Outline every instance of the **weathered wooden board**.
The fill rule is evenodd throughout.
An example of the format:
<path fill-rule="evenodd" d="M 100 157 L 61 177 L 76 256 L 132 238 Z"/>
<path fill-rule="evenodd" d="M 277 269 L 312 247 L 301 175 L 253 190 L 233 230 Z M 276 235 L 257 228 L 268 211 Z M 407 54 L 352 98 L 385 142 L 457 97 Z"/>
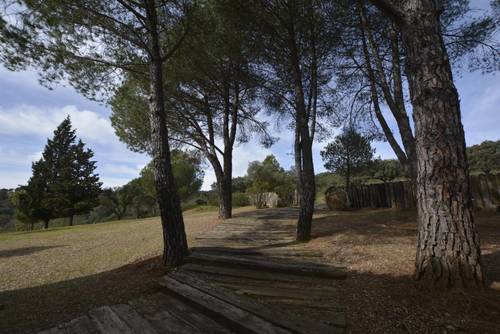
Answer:
<path fill-rule="evenodd" d="M 104 306 L 96 309 L 90 310 L 89 315 L 92 322 L 93 322 L 100 333 L 115 334 L 134 334 L 134 331 L 115 313 L 113 311 L 109 306 Z"/>
<path fill-rule="evenodd" d="M 269 255 L 273 256 L 296 257 L 322 257 L 323 253 L 318 251 L 299 249 L 277 248 L 258 249 L 246 248 L 246 249 L 226 247 L 192 247 L 191 250 L 193 252 L 205 253 L 228 254 L 232 254 L 252 256 L 264 256 Z"/>
<path fill-rule="evenodd" d="M 250 298 L 245 298 L 241 296 L 237 296 L 229 290 L 213 285 L 208 282 L 192 277 L 182 272 L 177 272 L 170 275 L 175 279 L 189 286 L 195 286 L 203 292 L 233 305 L 240 309 L 250 312 L 276 325 L 296 333 L 339 333 L 343 332 L 344 323 L 339 323 L 338 326 L 327 326 L 320 323 L 310 321 L 306 318 L 298 317 L 293 314 L 287 314 L 268 305 L 256 302 Z"/>
<path fill-rule="evenodd" d="M 205 333 L 199 329 L 175 315 L 169 308 L 165 308 L 164 305 L 160 305 L 148 296 L 130 301 L 129 304 L 141 314 L 142 314 L 147 321 L 153 326 L 158 333 L 178 334 L 200 334 Z"/>
<path fill-rule="evenodd" d="M 222 275 L 238 278 L 245 278 L 273 282 L 300 282 L 311 285 L 315 285 L 322 284 L 327 285 L 331 280 L 318 277 L 312 277 L 292 275 L 284 273 L 279 273 L 236 268 L 226 267 L 221 267 L 206 265 L 201 265 L 193 263 L 183 265 L 182 270 L 210 274 L 222 277 Z"/>
<path fill-rule="evenodd" d="M 223 318 L 232 328 L 238 332 L 261 333 L 261 334 L 272 333 L 284 334 L 291 332 L 275 325 L 253 314 L 235 306 L 223 300 L 206 293 L 192 286 L 180 282 L 166 275 L 160 282 L 163 286 L 173 293 L 199 306 L 204 308 L 204 311 Z"/>
<path fill-rule="evenodd" d="M 133 308 L 128 305 L 124 304 L 112 305 L 111 308 L 115 314 L 117 314 L 128 326 L 130 328 L 136 333 L 153 334 L 158 334 L 158 332 L 154 329 L 152 325 L 136 312 Z"/>
<path fill-rule="evenodd" d="M 72 320 L 64 325 L 67 334 L 98 334 L 99 332 L 95 325 L 90 319 L 88 316 L 83 316 Z"/>
<path fill-rule="evenodd" d="M 227 334 L 234 333 L 223 327 L 212 319 L 201 313 L 196 309 L 191 306 L 184 303 L 178 299 L 173 297 L 173 296 L 158 292 L 147 297 L 147 301 L 150 305 L 154 305 L 155 308 L 159 310 L 168 310 L 169 312 L 185 322 L 196 328 L 201 332 L 207 334 Z"/>
<path fill-rule="evenodd" d="M 222 255 L 202 254 L 194 252 L 187 259 L 188 263 L 208 264 L 213 265 L 222 266 L 251 268 L 252 269 L 273 272 L 278 272 L 297 275 L 338 279 L 344 279 L 346 276 L 346 272 L 341 268 L 328 266 L 319 264 L 307 263 L 289 263 L 267 260 L 266 261 L 226 255 Z"/>

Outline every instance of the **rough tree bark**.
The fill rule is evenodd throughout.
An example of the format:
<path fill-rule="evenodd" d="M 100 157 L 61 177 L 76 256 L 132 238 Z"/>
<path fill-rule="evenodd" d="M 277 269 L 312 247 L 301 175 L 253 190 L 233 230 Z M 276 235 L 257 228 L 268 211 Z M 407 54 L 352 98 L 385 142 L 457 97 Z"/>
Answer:
<path fill-rule="evenodd" d="M 309 241 L 310 239 L 312 224 L 312 218 L 314 211 L 315 187 L 315 180 L 312 153 L 312 140 L 309 128 L 309 119 L 305 103 L 301 71 L 299 63 L 299 55 L 295 38 L 295 33 L 292 27 L 289 33 L 289 45 L 291 56 L 290 58 L 294 82 L 294 88 L 296 140 L 295 149 L 295 158 L 296 166 L 300 167 L 297 171 L 298 175 L 299 205 L 300 206 L 296 237 L 297 241 Z"/>
<path fill-rule="evenodd" d="M 451 68 L 440 29 L 440 15 L 442 11 L 439 2 L 431 0 L 414 0 L 402 2 L 381 1 L 373 0 L 374 4 L 391 18 L 399 26 L 406 55 L 406 63 L 416 131 L 417 177 L 418 234 L 415 278 L 437 286 L 452 287 L 482 286 L 484 282 L 479 239 L 473 220 L 463 126 L 461 122 L 459 96 L 453 81 Z"/>
<path fill-rule="evenodd" d="M 166 123 L 166 116 L 162 67 L 163 63 L 159 41 L 156 6 L 154 0 L 145 0 L 149 32 L 149 43 L 150 53 L 149 57 L 150 85 L 150 99 L 149 103 L 151 130 L 151 138 L 157 195 L 162 225 L 164 245 L 163 261 L 166 266 L 174 267 L 182 264 L 185 256 L 188 252 L 188 248 L 180 202 L 174 183 Z"/>

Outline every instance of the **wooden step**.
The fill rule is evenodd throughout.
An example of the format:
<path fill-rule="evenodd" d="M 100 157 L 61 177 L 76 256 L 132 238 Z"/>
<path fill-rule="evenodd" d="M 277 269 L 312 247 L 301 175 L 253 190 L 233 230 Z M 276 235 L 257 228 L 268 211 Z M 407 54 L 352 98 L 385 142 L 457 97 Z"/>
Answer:
<path fill-rule="evenodd" d="M 297 315 L 284 312 L 269 305 L 257 302 L 251 298 L 237 295 L 232 291 L 212 284 L 206 281 L 194 277 L 181 271 L 168 275 L 173 279 L 184 284 L 195 287 L 204 293 L 230 304 L 238 308 L 246 311 L 268 321 L 273 324 L 294 333 L 344 333 L 345 320 L 341 319 L 335 326 L 328 326 L 319 322 L 313 322 Z"/>
<path fill-rule="evenodd" d="M 328 285 L 330 279 L 315 277 L 314 278 L 305 276 L 282 273 L 262 271 L 247 269 L 228 267 L 205 265 L 189 263 L 182 266 L 182 271 L 189 271 L 195 273 L 202 273 L 220 277 L 225 276 L 237 278 L 242 278 L 275 282 L 283 282 L 302 283 L 306 285 L 316 285 L 320 284 L 324 285 Z"/>
<path fill-rule="evenodd" d="M 129 304 L 146 318 L 159 333 L 163 333 L 216 334 L 227 334 L 234 333 L 224 328 L 215 321 L 204 315 L 194 308 L 187 305 L 177 298 L 159 292 L 154 294 L 146 296 L 130 301 Z"/>
<path fill-rule="evenodd" d="M 248 258 L 242 256 L 220 255 L 206 254 L 194 252 L 187 258 L 187 263 L 208 264 L 214 266 L 235 267 L 251 269 L 270 272 L 276 272 L 296 275 L 317 277 L 337 279 L 346 279 L 346 273 L 343 268 L 311 263 L 288 263 L 281 261 L 265 259 L 267 260 Z"/>
<path fill-rule="evenodd" d="M 169 292 L 187 301 L 199 310 L 220 322 L 224 322 L 226 326 L 238 333 L 273 334 L 280 334 L 293 333 L 283 328 L 275 325 L 247 311 L 198 289 L 198 287 L 189 285 L 182 282 L 169 276 L 164 276 L 159 283 Z"/>
<path fill-rule="evenodd" d="M 242 248 L 220 247 L 192 247 L 191 250 L 193 252 L 215 254 L 222 254 L 254 256 L 264 256 L 269 255 L 287 257 L 322 257 L 323 253 L 318 251 L 299 249 L 275 248 L 260 249 L 250 248 Z"/>

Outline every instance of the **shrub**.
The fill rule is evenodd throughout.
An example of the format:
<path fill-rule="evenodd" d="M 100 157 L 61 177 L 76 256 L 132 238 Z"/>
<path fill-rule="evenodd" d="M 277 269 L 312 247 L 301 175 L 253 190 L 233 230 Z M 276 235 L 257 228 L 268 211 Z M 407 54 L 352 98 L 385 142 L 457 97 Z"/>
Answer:
<path fill-rule="evenodd" d="M 248 195 L 244 193 L 238 192 L 232 194 L 232 203 L 234 207 L 238 207 L 251 205 L 250 204 L 250 199 Z"/>

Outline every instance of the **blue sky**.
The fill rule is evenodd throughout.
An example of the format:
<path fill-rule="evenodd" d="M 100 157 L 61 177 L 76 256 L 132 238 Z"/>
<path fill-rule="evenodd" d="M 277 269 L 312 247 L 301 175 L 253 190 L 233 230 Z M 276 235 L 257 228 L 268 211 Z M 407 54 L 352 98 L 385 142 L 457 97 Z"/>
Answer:
<path fill-rule="evenodd" d="M 39 85 L 36 71 L 11 72 L 0 66 L 0 188 L 5 187 L 10 188 L 26 182 L 30 175 L 31 162 L 39 158 L 47 139 L 59 123 L 69 114 L 80 138 L 94 151 L 97 162 L 97 170 L 105 186 L 114 186 L 121 185 L 138 176 L 139 171 L 150 159 L 145 155 L 131 152 L 116 137 L 109 121 L 110 111 L 107 107 L 88 100 L 77 93 L 73 88 L 58 86 L 53 91 Z M 482 75 L 478 73 L 465 73 L 456 79 L 461 99 L 462 118 L 465 129 L 467 145 L 477 144 L 487 139 L 492 140 L 500 140 L 500 75 Z M 292 134 L 287 131 L 279 131 L 273 125 L 272 132 L 281 138 L 272 148 L 266 149 L 259 146 L 256 141 L 238 145 L 234 154 L 234 176 L 244 175 L 249 161 L 262 160 L 268 154 L 274 154 L 285 168 L 292 166 Z M 387 143 L 375 142 L 376 154 L 384 158 L 393 158 L 394 155 Z M 326 143 L 314 144 L 315 172 L 320 172 L 324 170 L 319 152 Z M 203 189 L 208 189 L 215 178 L 207 164 Z M 390 125 L 395 128 L 394 122 Z"/>

